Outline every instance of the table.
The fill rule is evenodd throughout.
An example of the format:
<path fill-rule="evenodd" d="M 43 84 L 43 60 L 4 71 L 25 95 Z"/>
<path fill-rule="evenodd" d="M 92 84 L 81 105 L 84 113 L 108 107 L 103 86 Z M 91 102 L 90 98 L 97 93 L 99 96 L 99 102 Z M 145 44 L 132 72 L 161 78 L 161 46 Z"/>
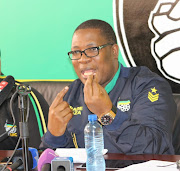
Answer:
<path fill-rule="evenodd" d="M 150 154 L 134 155 L 117 154 L 113 153 L 108 153 L 104 155 L 105 160 L 106 159 L 113 160 L 146 160 L 144 161 L 152 160 L 156 160 L 169 161 L 174 162 L 178 160 L 180 160 L 180 155 L 160 155 Z M 11 156 L 11 155 L 13 151 L 11 150 L 0 150 L 0 160 L 4 159 L 3 158 Z M 81 171 L 81 170 L 77 169 L 79 170 L 75 169 L 81 164 L 74 164 L 74 171 Z M 82 171 L 85 171 L 83 169 Z"/>

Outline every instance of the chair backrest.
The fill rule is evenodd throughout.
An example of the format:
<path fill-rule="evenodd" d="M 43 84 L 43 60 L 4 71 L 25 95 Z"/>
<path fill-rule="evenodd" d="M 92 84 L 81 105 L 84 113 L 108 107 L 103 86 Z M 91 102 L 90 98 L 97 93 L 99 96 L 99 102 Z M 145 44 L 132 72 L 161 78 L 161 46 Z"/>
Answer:
<path fill-rule="evenodd" d="M 173 94 L 175 102 L 176 102 L 177 106 L 177 111 L 175 120 L 173 128 L 173 145 L 175 150 L 175 154 L 176 154 L 180 155 L 180 94 Z"/>
<path fill-rule="evenodd" d="M 37 90 L 37 91 L 41 93 L 49 105 L 51 105 L 53 101 L 57 95 L 64 87 L 69 85 L 70 83 L 71 85 L 71 82 L 65 81 L 58 82 L 46 81 L 44 82 L 39 81 L 35 82 L 24 82 L 27 84 L 31 86 Z"/>

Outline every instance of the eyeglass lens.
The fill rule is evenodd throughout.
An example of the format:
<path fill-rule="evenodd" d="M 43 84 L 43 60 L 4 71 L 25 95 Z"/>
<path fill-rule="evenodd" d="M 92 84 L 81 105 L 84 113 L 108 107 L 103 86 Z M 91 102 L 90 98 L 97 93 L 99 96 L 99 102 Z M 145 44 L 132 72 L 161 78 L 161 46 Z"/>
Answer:
<path fill-rule="evenodd" d="M 87 57 L 93 57 L 98 55 L 98 48 L 97 47 L 93 47 L 91 48 L 86 49 L 83 51 L 74 51 L 69 54 L 71 59 L 80 59 L 82 55 L 83 52 Z"/>

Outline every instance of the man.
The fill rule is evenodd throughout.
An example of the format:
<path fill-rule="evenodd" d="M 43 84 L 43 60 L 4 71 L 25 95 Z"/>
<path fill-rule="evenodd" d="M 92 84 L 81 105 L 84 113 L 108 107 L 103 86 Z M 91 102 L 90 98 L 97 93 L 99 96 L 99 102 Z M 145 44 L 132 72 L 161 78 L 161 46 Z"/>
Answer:
<path fill-rule="evenodd" d="M 72 83 L 69 88 L 65 87 L 57 96 L 50 107 L 49 114 L 48 129 L 47 133 L 43 136 L 42 141 L 41 148 L 54 148 L 75 147 L 84 148 L 84 135 L 83 130 L 88 121 L 88 115 L 93 113 L 97 115 L 103 127 L 104 137 L 104 145 L 108 152 L 113 153 L 140 154 L 146 153 L 161 154 L 174 154 L 172 143 L 172 127 L 176 111 L 176 107 L 174 103 L 170 86 L 164 79 L 153 73 L 146 67 L 136 67 L 126 68 L 118 63 L 118 47 L 115 34 L 111 26 L 106 22 L 99 20 L 88 20 L 78 26 L 73 35 L 71 51 L 68 54 L 71 60 L 75 70 L 79 78 Z"/>
<path fill-rule="evenodd" d="M 18 138 L 20 137 L 19 124 L 22 121 L 21 116 L 22 113 L 20 112 L 18 100 L 19 93 L 17 93 L 17 85 L 20 89 L 21 86 L 26 86 L 27 90 L 29 91 L 29 95 L 24 97 L 25 106 L 28 106 L 28 105 L 25 100 L 27 96 L 29 100 L 29 115 L 27 122 L 28 122 L 29 135 L 28 146 L 30 147 L 39 148 L 39 145 L 41 141 L 41 138 L 43 135 L 47 130 L 46 125 L 49 108 L 49 107 L 46 101 L 42 95 L 37 91 L 33 88 L 32 87 L 30 92 L 30 87 L 23 84 L 14 80 L 15 79 L 11 76 L 7 77 L 0 74 L 0 101 L 0 136 L 0 150 L 14 150 L 18 142 L 19 142 L 18 148 L 22 147 L 22 140 Z M 28 115 L 28 111 L 26 107 L 25 108 L 25 115 Z M 8 87 L 7 89 L 6 85 L 7 83 Z M 11 112 L 12 110 L 13 114 Z M 4 93 L 5 90 L 5 95 Z M 2 98 L 5 97 L 7 98 Z"/>

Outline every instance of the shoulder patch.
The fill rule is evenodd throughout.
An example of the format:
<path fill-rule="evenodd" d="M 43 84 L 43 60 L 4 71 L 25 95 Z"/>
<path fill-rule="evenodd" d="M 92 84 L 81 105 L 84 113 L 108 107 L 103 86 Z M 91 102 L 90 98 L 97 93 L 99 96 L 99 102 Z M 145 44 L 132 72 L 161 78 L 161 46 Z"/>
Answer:
<path fill-rule="evenodd" d="M 155 87 L 150 89 L 152 90 L 148 92 L 148 99 L 152 102 L 154 102 L 158 100 L 159 98 L 159 94 L 157 93 L 157 89 Z"/>

